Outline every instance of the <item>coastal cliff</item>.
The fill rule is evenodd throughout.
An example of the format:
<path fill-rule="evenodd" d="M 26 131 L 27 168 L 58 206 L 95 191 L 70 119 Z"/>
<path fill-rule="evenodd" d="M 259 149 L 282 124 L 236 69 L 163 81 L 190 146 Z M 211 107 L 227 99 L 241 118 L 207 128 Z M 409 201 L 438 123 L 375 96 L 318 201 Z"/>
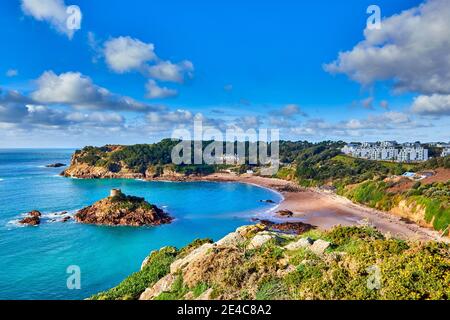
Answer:
<path fill-rule="evenodd" d="M 70 166 L 60 174 L 66 177 L 89 179 L 104 178 L 115 178 L 136 179 L 157 180 L 180 181 L 186 180 L 188 176 L 195 176 L 213 173 L 215 170 L 213 166 L 203 165 L 198 166 L 182 165 L 174 165 L 171 161 L 171 150 L 179 142 L 166 139 L 157 144 L 125 146 L 115 145 L 108 145 L 101 147 L 86 147 L 75 152 L 72 156 Z"/>
<path fill-rule="evenodd" d="M 216 242 L 207 239 L 197 240 L 182 249 L 167 247 L 152 252 L 142 263 L 141 270 L 131 275 L 116 287 L 95 295 L 90 299 L 115 300 L 200 300 L 221 299 L 306 300 L 317 299 L 346 300 L 373 299 L 448 299 L 450 295 L 450 245 L 441 243 L 431 242 L 424 243 L 404 241 L 386 237 L 371 227 L 337 227 L 326 232 L 311 230 L 297 236 L 275 231 L 261 224 L 241 227 Z"/>
<path fill-rule="evenodd" d="M 124 195 L 120 190 L 112 189 L 110 197 L 101 200 L 77 212 L 75 216 L 76 221 L 81 223 L 90 224 L 116 226 L 153 226 L 170 223 L 173 219 L 155 205 L 151 205 L 142 198 Z"/>

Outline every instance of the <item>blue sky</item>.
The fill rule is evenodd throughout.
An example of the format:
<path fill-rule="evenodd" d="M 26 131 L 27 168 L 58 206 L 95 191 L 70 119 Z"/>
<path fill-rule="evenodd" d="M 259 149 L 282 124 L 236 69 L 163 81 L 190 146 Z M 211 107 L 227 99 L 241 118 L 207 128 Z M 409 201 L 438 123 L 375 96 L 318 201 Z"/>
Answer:
<path fill-rule="evenodd" d="M 0 34 L 3 44 L 0 53 L 0 147 L 78 147 L 89 144 L 152 142 L 171 135 L 172 129 L 191 126 L 195 116 L 201 116 L 205 123 L 223 129 L 227 126 L 280 128 L 283 139 L 315 141 L 329 139 L 358 140 L 449 140 L 450 89 L 437 85 L 450 77 L 449 63 L 436 65 L 414 61 L 438 56 L 449 57 L 449 45 L 442 45 L 441 39 L 449 38 L 449 6 L 445 1 L 436 0 L 419 7 L 423 1 L 376 1 L 383 17 L 381 30 L 364 34 L 368 15 L 366 10 L 374 1 L 227 1 L 138 1 L 19 0 L 1 2 Z M 60 11 L 70 5 L 78 5 L 82 13 L 81 29 L 74 32 L 67 31 Z M 424 27 L 414 20 L 414 15 L 442 24 L 420 38 L 412 36 Z M 370 50 L 380 48 L 380 58 L 390 53 L 388 45 L 399 51 L 395 57 L 370 59 Z M 407 48 L 424 48 L 431 37 L 436 38 L 431 49 L 415 53 Z M 395 60 L 402 50 L 406 50 L 405 67 Z M 419 10 L 412 15 L 403 12 L 412 8 Z M 339 51 L 350 54 L 339 60 Z M 357 45 L 364 42 L 362 56 Z M 403 37 L 394 33 L 406 26 L 401 32 Z M 126 109 L 130 98 L 133 108 Z M 424 80 L 414 74 L 428 76 Z"/>

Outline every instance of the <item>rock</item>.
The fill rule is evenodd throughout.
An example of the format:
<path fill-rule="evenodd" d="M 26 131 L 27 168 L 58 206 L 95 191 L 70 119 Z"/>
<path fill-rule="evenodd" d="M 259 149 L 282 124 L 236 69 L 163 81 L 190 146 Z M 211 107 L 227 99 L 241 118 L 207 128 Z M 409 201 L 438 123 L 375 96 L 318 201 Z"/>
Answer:
<path fill-rule="evenodd" d="M 61 212 L 57 215 L 65 215 L 69 213 L 66 211 L 62 211 L 64 212 Z"/>
<path fill-rule="evenodd" d="M 216 242 L 216 245 L 219 246 L 236 246 L 246 240 L 239 232 L 233 232 L 227 235 L 223 238 Z"/>
<path fill-rule="evenodd" d="M 236 231 L 238 233 L 242 236 L 246 238 L 252 237 L 253 236 L 259 232 L 263 231 L 267 229 L 263 224 L 255 224 L 257 225 L 244 226 L 237 228 Z"/>
<path fill-rule="evenodd" d="M 34 210 L 30 212 L 29 212 L 26 217 L 19 221 L 20 224 L 23 224 L 32 226 L 36 226 L 40 224 L 40 217 L 42 216 L 41 212 L 37 211 L 38 210 Z"/>
<path fill-rule="evenodd" d="M 319 239 L 315 241 L 309 249 L 313 252 L 318 255 L 322 255 L 325 251 L 325 250 L 331 246 L 331 243 L 324 240 Z"/>
<path fill-rule="evenodd" d="M 272 234 L 257 234 L 257 235 L 253 237 L 253 238 L 248 246 L 249 249 L 255 249 L 259 248 L 265 244 L 269 241 L 275 238 L 276 238 L 276 236 Z"/>
<path fill-rule="evenodd" d="M 260 202 L 267 203 L 273 203 L 271 204 L 275 203 L 273 200 L 269 199 L 267 200 L 260 200 Z"/>
<path fill-rule="evenodd" d="M 297 234 L 301 234 L 315 228 L 313 225 L 308 224 L 300 222 L 275 223 L 267 220 L 261 220 L 260 223 L 268 227 L 269 230 L 281 231 L 289 233 Z"/>
<path fill-rule="evenodd" d="M 37 211 L 38 210 L 34 210 L 28 213 L 28 215 L 32 217 L 40 217 L 42 216 L 41 212 Z"/>
<path fill-rule="evenodd" d="M 278 215 L 283 216 L 291 217 L 293 216 L 293 212 L 289 210 L 281 210 L 277 212 Z"/>
<path fill-rule="evenodd" d="M 306 248 L 310 247 L 313 243 L 313 241 L 311 238 L 307 237 L 308 238 L 302 238 L 297 241 L 289 243 L 289 244 L 284 247 L 286 249 L 291 251 L 292 250 L 296 250 L 302 248 Z"/>
<path fill-rule="evenodd" d="M 177 276 L 172 274 L 168 274 L 155 283 L 152 287 L 148 288 L 140 295 L 139 300 L 151 300 L 156 297 L 162 293 L 170 290 Z"/>
<path fill-rule="evenodd" d="M 175 273 L 186 268 L 191 264 L 198 260 L 202 259 L 203 258 L 208 254 L 209 250 L 213 248 L 215 244 L 208 243 L 206 243 L 201 246 L 195 249 L 186 256 L 177 260 L 176 260 L 172 263 L 170 267 L 170 271 L 171 273 Z"/>
<path fill-rule="evenodd" d="M 60 221 L 63 223 L 67 222 L 67 221 L 71 220 L 71 217 L 69 216 L 65 217 Z"/>
<path fill-rule="evenodd" d="M 40 218 L 38 217 L 33 217 L 29 216 L 19 221 L 19 223 L 32 226 L 36 226 L 40 224 Z"/>
<path fill-rule="evenodd" d="M 153 226 L 170 223 L 173 219 L 165 213 L 165 212 L 154 205 L 151 205 L 142 198 L 125 195 L 118 190 L 114 190 L 113 196 L 100 200 L 92 205 L 81 210 L 76 213 L 75 218 L 78 222 L 90 224 L 117 226 L 119 225 L 124 226 Z"/>
<path fill-rule="evenodd" d="M 214 289 L 210 288 L 208 289 L 195 299 L 198 300 L 212 300 L 211 296 L 213 291 L 213 290 Z"/>
<path fill-rule="evenodd" d="M 54 168 L 65 167 L 66 165 L 67 164 L 59 163 L 55 163 L 53 164 L 49 164 L 45 166 L 48 168 Z"/>

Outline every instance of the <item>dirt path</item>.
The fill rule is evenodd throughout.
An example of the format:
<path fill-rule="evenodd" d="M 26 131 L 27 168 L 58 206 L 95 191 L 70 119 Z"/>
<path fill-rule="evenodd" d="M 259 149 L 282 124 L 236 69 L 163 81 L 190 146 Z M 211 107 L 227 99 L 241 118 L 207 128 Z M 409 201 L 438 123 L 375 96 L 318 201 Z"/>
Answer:
<path fill-rule="evenodd" d="M 299 188 L 286 180 L 267 178 L 249 175 L 243 175 L 239 176 L 231 174 L 213 174 L 201 180 L 214 181 L 233 181 L 253 184 L 279 191 L 283 195 L 284 199 L 276 210 L 291 210 L 294 214 L 292 218 L 278 217 L 276 218 L 283 221 L 300 221 L 314 225 L 321 229 L 328 229 L 334 226 L 339 225 L 351 226 L 352 225 L 372 225 L 385 234 L 390 234 L 395 237 L 413 240 L 432 240 L 450 242 L 449 238 L 440 237 L 439 233 L 433 230 L 422 227 L 415 224 L 403 221 L 400 217 L 384 212 L 369 208 L 353 203 L 349 200 L 331 193 L 308 189 L 295 191 L 284 191 L 290 187 Z"/>

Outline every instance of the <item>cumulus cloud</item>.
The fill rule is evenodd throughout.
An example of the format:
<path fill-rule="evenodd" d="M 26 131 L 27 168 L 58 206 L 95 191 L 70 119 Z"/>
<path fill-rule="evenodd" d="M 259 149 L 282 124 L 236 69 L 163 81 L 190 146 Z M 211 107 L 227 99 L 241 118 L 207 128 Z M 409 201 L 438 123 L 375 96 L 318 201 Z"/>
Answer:
<path fill-rule="evenodd" d="M 281 109 L 281 115 L 287 117 L 298 116 L 296 115 L 306 116 L 306 113 L 302 111 L 300 107 L 296 104 L 289 104 L 287 105 Z"/>
<path fill-rule="evenodd" d="M 161 123 L 178 125 L 183 124 L 190 124 L 194 121 L 194 117 L 195 117 L 193 113 L 189 111 L 181 109 L 175 111 L 171 111 L 164 113 L 151 112 L 147 116 L 147 118 L 150 123 L 156 124 Z"/>
<path fill-rule="evenodd" d="M 156 59 L 156 55 L 154 51 L 154 45 L 150 43 L 145 43 L 137 39 L 132 38 L 128 36 L 123 37 L 113 38 L 104 43 L 104 54 L 106 62 L 110 69 L 116 72 L 121 73 L 132 71 L 141 70 L 146 64 L 148 62 Z M 90 41 L 92 42 L 92 36 Z"/>
<path fill-rule="evenodd" d="M 421 95 L 415 98 L 411 109 L 414 113 L 422 115 L 439 116 L 450 116 L 450 95 L 432 94 L 434 95 L 428 96 Z"/>
<path fill-rule="evenodd" d="M 186 60 L 179 63 L 175 64 L 169 61 L 160 61 L 155 65 L 148 67 L 148 72 L 149 76 L 156 79 L 161 81 L 174 82 L 182 83 L 186 77 L 192 77 L 192 73 L 195 69 L 191 61 Z"/>
<path fill-rule="evenodd" d="M 434 94 L 450 94 L 450 88 L 450 20 L 450 0 L 429 0 L 419 6 L 387 18 L 382 21 L 381 29 L 366 29 L 364 33 L 365 39 L 349 51 L 339 53 L 337 60 L 324 66 L 326 71 L 333 73 L 342 73 L 347 75 L 352 79 L 364 85 L 369 85 L 377 81 L 392 80 L 396 91 L 402 92 L 407 91 L 429 95 Z"/>
<path fill-rule="evenodd" d="M 289 104 L 277 110 L 273 110 L 269 112 L 268 122 L 267 123 L 272 126 L 280 128 L 287 128 L 295 126 L 298 122 L 298 116 L 307 117 L 308 115 L 301 109 L 299 105 L 295 104 Z"/>
<path fill-rule="evenodd" d="M 178 94 L 177 90 L 168 88 L 166 87 L 159 87 L 155 80 L 150 79 L 147 83 L 146 85 L 147 93 L 147 97 L 153 99 L 162 99 L 175 96 Z"/>
<path fill-rule="evenodd" d="M 396 92 L 411 92 L 420 94 L 414 101 L 411 109 L 415 114 L 435 116 L 449 116 L 450 74 L 450 24 L 450 2 L 446 0 L 428 0 L 421 5 L 385 19 L 382 23 L 381 29 L 368 29 L 364 31 L 365 39 L 349 51 L 339 53 L 337 60 L 324 66 L 325 70 L 331 73 L 343 73 L 363 85 L 370 85 L 377 81 L 387 80 L 392 81 Z M 381 102 L 379 106 L 388 110 L 388 102 Z"/>
<path fill-rule="evenodd" d="M 348 136 L 367 135 L 369 132 L 379 136 L 391 134 L 392 131 L 401 130 L 415 130 L 418 128 L 431 127 L 431 123 L 418 122 L 411 118 L 409 115 L 402 112 L 392 111 L 377 114 L 373 114 L 361 119 L 351 119 L 344 121 L 334 122 L 329 122 L 323 119 L 311 119 L 302 125 L 290 128 L 291 132 L 297 134 L 315 136 L 322 136 L 326 137 L 335 136 L 339 136 L 343 137 Z"/>
<path fill-rule="evenodd" d="M 36 80 L 37 90 L 31 93 L 31 98 L 42 104 L 67 104 L 79 109 L 99 109 L 121 111 L 128 111 L 145 112 L 150 111 L 155 108 L 136 101 L 129 97 L 117 95 L 110 92 L 106 89 L 98 86 L 93 83 L 92 79 L 77 72 L 69 72 L 58 75 L 51 71 L 47 71 L 42 74 L 40 78 Z"/>
<path fill-rule="evenodd" d="M 71 112 L 64 110 L 56 109 L 41 105 L 28 105 L 13 103 L 14 104 L 0 105 L 0 123 L 7 123 L 19 125 L 23 127 L 44 126 L 57 127 L 68 126 L 85 125 L 101 127 L 121 126 L 124 122 L 124 118 L 120 115 L 116 113 L 111 113 L 97 112 L 89 113 Z"/>
<path fill-rule="evenodd" d="M 64 0 L 21 0 L 21 7 L 23 12 L 27 15 L 31 16 L 39 21 L 43 21 L 47 22 L 56 30 L 61 33 L 66 35 L 70 40 L 74 34 L 77 29 L 70 26 L 70 22 L 68 25 L 68 19 L 70 19 L 73 14 L 69 9 L 70 7 L 66 6 Z M 79 21 L 81 24 L 81 13 L 80 11 Z"/>

